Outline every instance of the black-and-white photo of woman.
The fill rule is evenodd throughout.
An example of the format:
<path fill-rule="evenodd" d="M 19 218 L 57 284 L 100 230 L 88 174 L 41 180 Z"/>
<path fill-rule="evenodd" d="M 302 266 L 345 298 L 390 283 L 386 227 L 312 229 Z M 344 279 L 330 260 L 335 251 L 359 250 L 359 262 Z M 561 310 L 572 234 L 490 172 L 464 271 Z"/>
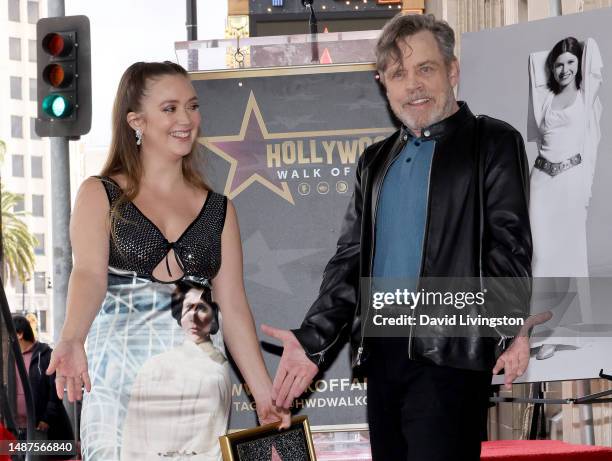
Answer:
<path fill-rule="evenodd" d="M 537 142 L 538 154 L 532 169 L 530 179 L 530 214 L 533 243 L 532 273 L 535 278 L 576 278 L 577 309 L 582 316 L 575 321 L 588 322 L 589 297 L 588 280 L 589 275 L 587 245 L 587 216 L 600 138 L 600 121 L 602 108 L 598 93 L 602 80 L 602 61 L 597 43 L 590 38 L 583 42 L 571 36 L 558 41 L 550 51 L 532 53 L 529 60 L 532 119 L 528 129 L 528 140 Z M 566 300 L 565 305 L 555 309 L 550 305 L 554 318 L 552 325 L 557 324 L 572 301 Z M 540 349 L 539 359 L 549 358 L 554 352 L 554 344 Z M 547 288 L 558 291 L 568 288 L 556 286 Z"/>
<path fill-rule="evenodd" d="M 539 153 L 531 173 L 530 214 L 534 244 L 533 277 L 585 277 L 589 275 L 588 269 L 586 223 L 587 213 L 596 162 L 600 133 L 601 104 L 597 95 L 602 79 L 602 63 L 598 47 L 594 39 L 589 39 L 583 44 L 573 37 L 567 37 L 558 42 L 543 60 L 541 52 L 530 55 L 530 67 L 534 118 L 537 126 L 536 139 Z"/>

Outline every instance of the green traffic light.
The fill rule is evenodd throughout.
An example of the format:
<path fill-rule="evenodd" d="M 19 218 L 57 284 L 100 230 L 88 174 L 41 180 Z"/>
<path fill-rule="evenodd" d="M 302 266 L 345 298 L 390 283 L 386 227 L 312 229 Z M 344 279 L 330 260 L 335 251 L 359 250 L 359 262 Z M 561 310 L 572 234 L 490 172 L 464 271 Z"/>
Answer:
<path fill-rule="evenodd" d="M 46 96 L 43 100 L 42 105 L 43 110 L 48 116 L 61 119 L 70 116 L 72 112 L 73 107 L 69 100 L 65 97 L 61 95 L 57 94 L 51 94 Z"/>

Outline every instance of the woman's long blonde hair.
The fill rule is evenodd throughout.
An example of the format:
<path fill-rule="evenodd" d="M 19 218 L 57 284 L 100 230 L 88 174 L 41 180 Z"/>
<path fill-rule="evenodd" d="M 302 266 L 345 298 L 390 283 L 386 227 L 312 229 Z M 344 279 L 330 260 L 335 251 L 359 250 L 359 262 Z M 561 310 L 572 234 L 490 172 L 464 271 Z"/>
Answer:
<path fill-rule="evenodd" d="M 179 65 L 168 61 L 162 62 L 138 62 L 131 65 L 124 73 L 120 81 L 113 106 L 112 119 L 112 138 L 108 157 L 101 173 L 102 178 L 120 174 L 125 177 L 125 184 L 119 199 L 112 205 L 110 214 L 111 232 L 114 239 L 116 235 L 115 231 L 117 222 L 121 219 L 120 208 L 123 204 L 131 201 L 137 196 L 143 171 L 140 149 L 137 145 L 134 131 L 127 122 L 127 113 L 132 112 L 139 112 L 141 108 L 141 102 L 150 81 L 166 75 L 178 75 L 189 78 L 186 70 Z M 195 142 L 191 152 L 182 158 L 182 170 L 183 176 L 187 183 L 199 189 L 206 190 L 210 189 L 196 168 L 194 159 L 198 147 Z"/>

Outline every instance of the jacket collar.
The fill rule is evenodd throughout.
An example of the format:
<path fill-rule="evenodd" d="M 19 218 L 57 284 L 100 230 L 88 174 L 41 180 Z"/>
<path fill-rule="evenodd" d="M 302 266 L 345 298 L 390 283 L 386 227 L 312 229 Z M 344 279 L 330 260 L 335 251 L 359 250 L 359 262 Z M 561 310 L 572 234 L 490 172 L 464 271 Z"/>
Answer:
<path fill-rule="evenodd" d="M 438 139 L 447 135 L 456 130 L 470 120 L 474 118 L 473 114 L 470 110 L 466 102 L 458 100 L 459 110 L 452 115 L 423 129 L 421 132 L 421 138 L 426 140 L 429 139 Z M 401 139 L 405 140 L 416 137 L 409 128 L 402 126 L 400 134 Z"/>

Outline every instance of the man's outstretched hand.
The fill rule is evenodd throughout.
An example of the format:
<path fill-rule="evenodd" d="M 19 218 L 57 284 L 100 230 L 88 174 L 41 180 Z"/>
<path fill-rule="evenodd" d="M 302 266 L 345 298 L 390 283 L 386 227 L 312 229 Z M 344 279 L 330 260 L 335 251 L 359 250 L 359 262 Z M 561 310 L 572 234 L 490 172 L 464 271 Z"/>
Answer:
<path fill-rule="evenodd" d="M 318 372 L 318 367 L 307 357 L 303 348 L 293 333 L 289 330 L 278 329 L 267 325 L 262 325 L 261 329 L 264 334 L 278 340 L 282 343 L 283 353 L 273 382 L 272 395 L 272 399 L 278 407 L 289 409 L 294 399 L 300 396 L 306 389 Z"/>
<path fill-rule="evenodd" d="M 549 310 L 542 313 L 530 316 L 526 321 L 508 349 L 499 357 L 493 370 L 494 375 L 498 374 L 504 368 L 504 387 L 509 390 L 513 381 L 524 374 L 528 366 L 530 357 L 529 330 L 538 325 L 544 323 L 552 318 L 552 314 Z"/>
<path fill-rule="evenodd" d="M 513 381 L 524 373 L 528 366 L 530 353 L 529 338 L 522 336 L 517 336 L 509 347 L 498 359 L 493 370 L 494 375 L 498 374 L 503 368 L 504 372 L 504 387 L 509 390 Z"/>

